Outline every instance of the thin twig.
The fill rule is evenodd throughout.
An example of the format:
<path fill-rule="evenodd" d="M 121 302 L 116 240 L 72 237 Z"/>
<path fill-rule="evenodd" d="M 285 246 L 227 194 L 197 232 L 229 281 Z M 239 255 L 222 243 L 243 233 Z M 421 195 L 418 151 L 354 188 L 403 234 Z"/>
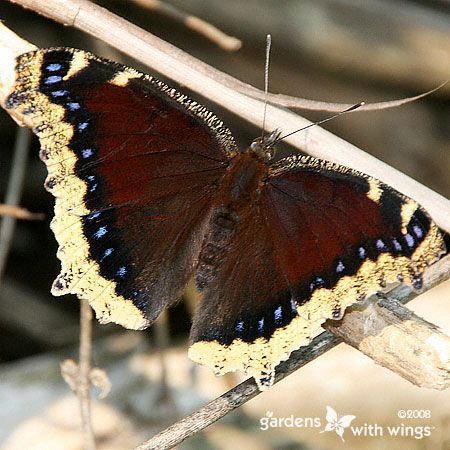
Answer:
<path fill-rule="evenodd" d="M 155 344 L 155 350 L 158 354 L 161 368 L 161 376 L 160 381 L 161 389 L 159 401 L 175 406 L 167 380 L 167 364 L 165 356 L 165 351 L 169 348 L 170 342 L 168 326 L 168 318 L 167 311 L 163 311 L 158 318 L 158 320 L 154 323 L 153 328 Z"/>
<path fill-rule="evenodd" d="M 353 103 L 333 103 L 304 99 L 300 99 L 294 96 L 283 94 L 268 94 L 269 103 L 294 109 L 316 111 L 339 112 L 351 107 Z M 449 81 L 445 81 L 434 88 L 430 90 L 415 96 L 389 101 L 370 103 L 366 103 L 358 109 L 358 112 L 367 111 L 378 111 L 398 107 L 418 100 L 432 94 L 447 85 Z M 264 96 L 261 90 L 246 86 L 246 89 L 239 89 L 239 91 L 257 99 L 264 100 Z"/>
<path fill-rule="evenodd" d="M 159 0 L 132 0 L 137 4 L 143 7 L 160 13 L 182 24 L 205 37 L 226 51 L 236 51 L 240 49 L 242 45 L 242 41 L 234 37 L 228 35 L 213 25 L 197 17 L 186 12 L 175 6 Z"/>
<path fill-rule="evenodd" d="M 14 154 L 11 168 L 5 200 L 5 204 L 3 210 L 8 210 L 8 205 L 11 210 L 19 204 L 21 197 L 31 139 L 31 134 L 27 129 L 19 128 L 17 134 L 14 150 Z M 16 217 L 3 215 L 0 227 L 0 284 L 5 267 L 13 236 L 16 222 Z"/>
<path fill-rule="evenodd" d="M 450 339 L 438 331 L 435 326 L 424 321 L 400 305 L 398 301 L 407 302 L 417 295 L 409 289 L 401 286 L 387 293 L 379 306 L 368 303 L 372 308 L 383 310 L 385 326 L 403 324 L 405 333 L 410 336 L 407 332 L 410 323 L 418 324 L 419 328 L 413 328 L 413 332 L 422 333 L 421 345 L 410 352 L 412 357 L 418 357 L 413 361 L 420 361 L 426 354 L 432 354 L 441 358 L 440 365 L 441 370 L 433 373 L 427 371 L 432 387 L 442 389 L 449 384 L 448 371 L 448 356 Z M 213 400 L 203 407 L 153 437 L 139 446 L 134 450 L 165 450 L 173 447 L 189 437 L 202 430 L 261 393 L 253 379 L 248 379 L 221 396 Z M 345 315 L 338 327 L 330 321 L 326 326 L 335 333 L 341 328 L 345 328 L 345 333 L 339 333 L 339 337 L 328 331 L 315 338 L 309 345 L 292 353 L 288 361 L 282 363 L 277 367 L 275 381 L 276 383 L 332 348 L 342 341 L 347 342 L 363 351 L 367 338 L 373 337 L 371 332 L 379 330 L 375 327 L 368 325 L 367 314 L 362 311 L 355 310 Z M 426 276 L 424 282 L 424 290 L 426 291 L 449 277 L 450 256 L 447 256 L 432 266 Z M 403 346 L 403 356 L 399 354 L 402 348 L 400 345 L 396 349 L 396 355 L 386 355 L 385 362 L 392 356 L 396 356 L 396 362 L 403 363 L 402 358 L 409 350 Z M 385 345 L 389 344 L 392 335 L 387 335 Z M 418 380 L 423 380 L 422 375 L 415 370 Z M 424 364 L 420 364 L 418 368 L 423 368 Z M 400 343 L 402 341 L 397 334 Z"/>
<path fill-rule="evenodd" d="M 42 220 L 45 218 L 45 214 L 41 213 L 34 213 L 22 207 L 8 204 L 0 204 L 0 216 L 5 216 L 17 219 L 26 220 Z"/>
<path fill-rule="evenodd" d="M 85 0 L 47 0 L 43 3 L 39 0 L 10 0 L 60 22 L 71 25 L 107 42 L 114 47 L 133 57 L 157 71 L 219 104 L 259 127 L 262 119 L 263 102 L 249 97 L 230 87 L 242 83 L 198 60 L 134 25 L 100 7 Z M 388 184 L 423 205 L 441 228 L 450 232 L 450 201 L 395 169 L 319 127 L 312 127 L 307 134 L 295 134 L 286 139 L 289 143 L 313 156 L 348 166 L 373 176 Z M 307 120 L 292 112 L 269 105 L 266 123 L 268 129 L 295 130 L 310 124 Z M 3 52 L 3 29 L 7 39 L 11 38 L 11 32 L 0 25 L 0 59 L 3 65 L 0 75 L 0 91 L 3 83 L 3 97 L 11 90 L 14 62 L 7 59 L 11 52 Z M 12 44 L 8 40 L 5 45 L 9 51 Z"/>
<path fill-rule="evenodd" d="M 205 428 L 261 393 L 253 379 L 248 379 L 221 396 L 210 402 L 206 405 L 155 436 L 139 446 L 134 450 L 156 450 L 169 449 L 180 443 L 184 440 Z M 277 368 L 275 383 L 279 382 L 288 375 L 324 353 L 334 347 L 340 342 L 339 338 L 326 331 L 316 338 L 306 347 L 304 347 L 292 353 L 288 361 L 281 363 Z"/>
<path fill-rule="evenodd" d="M 80 299 L 80 339 L 79 354 L 78 377 L 76 391 L 79 399 L 82 424 L 84 446 L 84 450 L 95 450 L 96 448 L 93 430 L 91 420 L 91 381 L 90 377 L 91 371 L 92 332 L 92 310 L 89 304 L 86 300 Z"/>

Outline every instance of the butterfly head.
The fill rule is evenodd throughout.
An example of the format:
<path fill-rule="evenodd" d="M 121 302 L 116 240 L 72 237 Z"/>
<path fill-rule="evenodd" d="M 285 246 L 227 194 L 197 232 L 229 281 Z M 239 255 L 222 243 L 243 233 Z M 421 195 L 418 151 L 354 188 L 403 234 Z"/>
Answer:
<path fill-rule="evenodd" d="M 269 134 L 265 134 L 255 139 L 251 144 L 249 149 L 254 153 L 260 158 L 267 162 L 273 158 L 275 154 L 275 146 L 278 141 L 281 134 L 280 130 L 276 129 Z"/>

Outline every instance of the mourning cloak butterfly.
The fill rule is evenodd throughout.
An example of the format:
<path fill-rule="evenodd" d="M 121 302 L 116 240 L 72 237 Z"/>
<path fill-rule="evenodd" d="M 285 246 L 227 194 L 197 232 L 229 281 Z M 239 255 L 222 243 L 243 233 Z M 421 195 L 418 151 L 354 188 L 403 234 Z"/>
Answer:
<path fill-rule="evenodd" d="M 73 293 L 89 301 L 101 323 L 112 321 L 131 329 L 144 329 L 180 296 L 188 281 L 193 278 L 202 297 L 192 324 L 190 358 L 211 367 L 218 374 L 240 369 L 253 376 L 261 389 L 272 384 L 276 365 L 321 331 L 321 324 L 329 318 L 338 319 L 350 305 L 397 279 L 420 289 L 424 269 L 446 251 L 441 233 L 424 210 L 416 203 L 376 179 L 342 166 L 310 157 L 296 155 L 272 162 L 276 133 L 256 140 L 244 151 L 239 151 L 230 131 L 206 108 L 154 78 L 80 50 L 57 48 L 31 52 L 18 57 L 16 85 L 6 104 L 31 118 L 42 145 L 40 155 L 49 171 L 45 187 L 56 197 L 55 214 L 51 227 L 57 237 L 62 270 L 52 288 L 53 295 Z"/>

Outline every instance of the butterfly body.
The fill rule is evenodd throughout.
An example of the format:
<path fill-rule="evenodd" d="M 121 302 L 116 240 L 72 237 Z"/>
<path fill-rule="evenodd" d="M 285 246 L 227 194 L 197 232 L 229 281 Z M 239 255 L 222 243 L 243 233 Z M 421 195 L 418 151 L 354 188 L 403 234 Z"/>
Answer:
<path fill-rule="evenodd" d="M 294 155 L 274 162 L 275 144 L 279 136 L 278 130 L 255 140 L 244 152 L 239 151 L 230 131 L 208 109 L 154 78 L 80 50 L 63 48 L 38 50 L 18 57 L 16 84 L 6 106 L 18 110 L 41 140 L 41 156 L 49 171 L 45 186 L 56 197 L 55 216 L 51 225 L 59 244 L 58 256 L 63 267 L 51 290 L 56 295 L 73 293 L 89 301 L 102 323 L 112 321 L 129 328 L 144 329 L 179 297 L 189 280 L 194 279 L 201 297 L 191 331 L 189 357 L 222 373 L 241 369 L 254 376 L 261 389 L 271 385 L 276 365 L 321 332 L 324 320 L 340 318 L 347 307 L 397 279 L 419 288 L 425 268 L 446 251 L 442 235 L 429 216 L 417 203 L 370 176 L 339 165 L 306 156 Z"/>
<path fill-rule="evenodd" d="M 220 266 L 226 258 L 233 236 L 246 216 L 256 207 L 267 169 L 264 163 L 252 153 L 240 153 L 232 159 L 228 168 L 223 178 L 213 203 L 211 215 L 207 233 L 203 240 L 202 249 L 199 256 L 199 261 L 195 277 L 198 289 L 203 290 L 216 276 Z"/>

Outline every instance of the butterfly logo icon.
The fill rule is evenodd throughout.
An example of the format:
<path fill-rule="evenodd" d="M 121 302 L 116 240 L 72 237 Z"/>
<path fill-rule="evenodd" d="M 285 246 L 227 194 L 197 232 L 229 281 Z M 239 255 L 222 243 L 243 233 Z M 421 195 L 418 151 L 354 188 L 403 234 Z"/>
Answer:
<path fill-rule="evenodd" d="M 345 442 L 343 436 L 345 428 L 348 428 L 353 420 L 357 417 L 353 415 L 346 415 L 339 417 L 335 410 L 330 406 L 326 406 L 327 413 L 326 414 L 327 425 L 326 425 L 324 430 L 320 433 L 332 431 L 336 431 L 337 435 L 341 438 L 343 442 Z"/>

